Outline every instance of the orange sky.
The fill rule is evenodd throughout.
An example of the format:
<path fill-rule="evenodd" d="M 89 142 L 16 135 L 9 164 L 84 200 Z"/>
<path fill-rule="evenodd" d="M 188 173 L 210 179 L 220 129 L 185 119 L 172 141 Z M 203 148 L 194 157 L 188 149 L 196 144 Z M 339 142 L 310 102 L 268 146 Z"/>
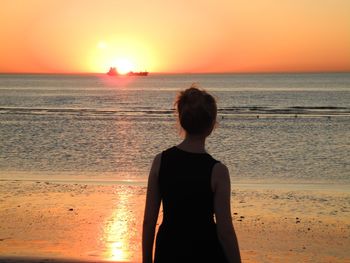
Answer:
<path fill-rule="evenodd" d="M 131 70 L 147 70 L 153 72 L 257 72 L 314 71 L 350 71 L 350 0 L 176 0 L 129 0 L 2 0 L 0 11 L 0 72 L 59 72 L 106 72 L 110 66 L 124 67 Z"/>

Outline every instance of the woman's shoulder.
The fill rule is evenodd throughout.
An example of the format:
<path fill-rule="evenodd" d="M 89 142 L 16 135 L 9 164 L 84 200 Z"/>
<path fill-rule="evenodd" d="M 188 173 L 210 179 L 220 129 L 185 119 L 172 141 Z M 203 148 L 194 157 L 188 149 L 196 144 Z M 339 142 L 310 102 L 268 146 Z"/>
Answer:
<path fill-rule="evenodd" d="M 170 147 L 155 155 L 153 162 L 154 164 L 155 165 L 159 167 L 161 163 L 161 161 L 163 157 L 164 156 L 168 155 L 175 151 L 176 151 L 176 146 L 171 146 L 173 147 Z"/>
<path fill-rule="evenodd" d="M 154 158 L 154 162 L 159 163 L 160 163 L 163 152 L 159 152 L 161 153 L 156 154 Z"/>
<path fill-rule="evenodd" d="M 213 167 L 213 174 L 218 174 L 229 173 L 227 166 L 219 161 L 214 159 L 216 162 Z"/>
<path fill-rule="evenodd" d="M 150 173 L 150 177 L 158 177 L 159 169 L 160 171 L 161 159 L 162 153 L 158 153 L 154 158 L 152 163 Z"/>
<path fill-rule="evenodd" d="M 230 178 L 229 171 L 226 165 L 220 162 L 218 162 L 213 166 L 212 175 L 212 184 L 214 191 L 219 187 L 221 188 L 222 185 L 225 185 L 230 184 Z"/>
<path fill-rule="evenodd" d="M 160 154 L 168 153 L 169 152 L 173 152 L 177 150 L 177 148 L 174 144 L 174 146 L 172 146 L 162 151 Z"/>

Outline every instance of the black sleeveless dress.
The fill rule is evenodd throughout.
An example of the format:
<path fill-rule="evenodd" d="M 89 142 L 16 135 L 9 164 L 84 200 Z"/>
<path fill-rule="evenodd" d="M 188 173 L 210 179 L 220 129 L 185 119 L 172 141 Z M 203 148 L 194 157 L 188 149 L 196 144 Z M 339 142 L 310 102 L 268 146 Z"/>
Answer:
<path fill-rule="evenodd" d="M 216 263 L 227 262 L 222 248 L 219 242 L 217 234 L 216 225 L 214 221 L 214 196 L 211 187 L 211 177 L 213 166 L 218 162 L 210 155 L 206 153 L 193 153 L 182 150 L 176 147 L 172 147 L 162 153 L 161 162 L 159 173 L 159 180 L 160 190 L 163 207 L 163 221 L 157 233 L 155 255 L 155 263 L 215 262 Z"/>

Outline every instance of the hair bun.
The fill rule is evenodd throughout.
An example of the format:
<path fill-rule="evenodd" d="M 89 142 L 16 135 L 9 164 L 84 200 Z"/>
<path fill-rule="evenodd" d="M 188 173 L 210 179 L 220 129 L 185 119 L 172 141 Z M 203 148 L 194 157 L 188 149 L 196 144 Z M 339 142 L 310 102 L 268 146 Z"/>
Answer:
<path fill-rule="evenodd" d="M 212 129 L 216 119 L 217 111 L 216 102 L 214 98 L 209 94 L 206 91 L 198 89 L 194 83 L 192 86 L 184 91 L 180 92 L 175 103 L 177 110 L 180 123 L 182 127 L 187 133 L 192 134 L 200 134 Z"/>

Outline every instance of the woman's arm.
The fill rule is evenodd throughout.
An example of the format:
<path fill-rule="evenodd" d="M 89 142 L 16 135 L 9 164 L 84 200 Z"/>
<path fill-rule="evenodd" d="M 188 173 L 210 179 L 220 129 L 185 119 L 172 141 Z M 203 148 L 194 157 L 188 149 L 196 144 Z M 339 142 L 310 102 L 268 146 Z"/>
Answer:
<path fill-rule="evenodd" d="M 230 263 L 240 263 L 241 261 L 239 248 L 237 238 L 234 229 L 232 221 L 230 200 L 231 198 L 231 188 L 229 172 L 226 166 L 218 162 L 213 168 L 212 177 L 212 186 L 214 193 L 214 207 L 218 233 L 219 240 L 224 250 L 225 254 L 227 258 Z"/>
<path fill-rule="evenodd" d="M 158 175 L 160 166 L 161 158 L 161 154 L 158 154 L 153 161 L 149 176 L 148 183 L 146 201 L 144 216 L 143 225 L 142 243 L 143 263 L 152 263 L 153 243 L 154 243 L 155 229 L 158 217 L 159 209 L 161 200 L 160 195 L 158 181 Z"/>

